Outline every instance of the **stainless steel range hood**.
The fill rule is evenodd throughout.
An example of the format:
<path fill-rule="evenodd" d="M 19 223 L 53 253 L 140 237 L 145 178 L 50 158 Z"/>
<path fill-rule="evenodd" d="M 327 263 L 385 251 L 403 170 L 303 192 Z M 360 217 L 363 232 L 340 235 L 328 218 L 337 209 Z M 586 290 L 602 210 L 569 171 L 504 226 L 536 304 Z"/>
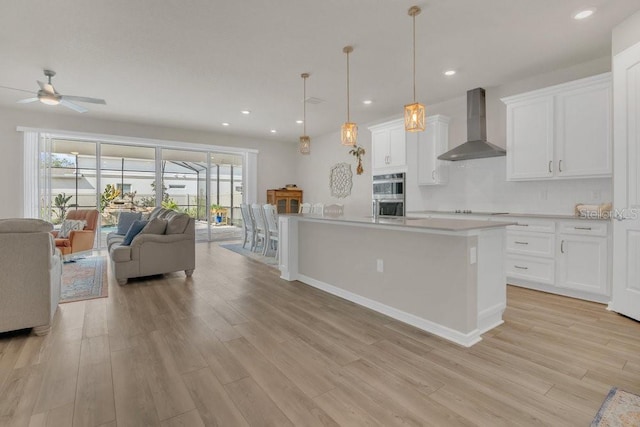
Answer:
<path fill-rule="evenodd" d="M 506 156 L 506 151 L 502 148 L 492 144 L 486 140 L 486 117 L 485 90 L 481 88 L 477 88 L 467 92 L 467 137 L 468 141 L 438 156 L 438 159 L 443 160 L 455 161 L 502 156 Z"/>

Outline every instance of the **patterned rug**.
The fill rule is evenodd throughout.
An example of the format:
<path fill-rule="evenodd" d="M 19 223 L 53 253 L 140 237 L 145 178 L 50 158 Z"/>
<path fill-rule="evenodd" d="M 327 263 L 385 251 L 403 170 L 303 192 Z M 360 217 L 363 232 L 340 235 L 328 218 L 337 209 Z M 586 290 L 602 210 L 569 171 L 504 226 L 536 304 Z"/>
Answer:
<path fill-rule="evenodd" d="M 269 252 L 272 256 L 265 257 L 259 252 L 252 252 L 249 248 L 248 250 L 249 243 L 247 243 L 247 248 L 243 248 L 241 243 L 236 244 L 225 244 L 220 246 L 224 248 L 242 255 L 255 260 L 274 267 L 278 267 L 278 262 L 274 255 L 274 251 Z"/>
<path fill-rule="evenodd" d="M 60 303 L 64 303 L 98 298 L 107 297 L 108 293 L 107 264 L 107 256 L 89 256 L 84 258 L 78 258 L 72 262 L 64 263 L 63 268 L 61 294 Z"/>
<path fill-rule="evenodd" d="M 640 426 L 640 396 L 613 387 L 609 393 L 593 421 L 591 427 L 597 427 Z"/>

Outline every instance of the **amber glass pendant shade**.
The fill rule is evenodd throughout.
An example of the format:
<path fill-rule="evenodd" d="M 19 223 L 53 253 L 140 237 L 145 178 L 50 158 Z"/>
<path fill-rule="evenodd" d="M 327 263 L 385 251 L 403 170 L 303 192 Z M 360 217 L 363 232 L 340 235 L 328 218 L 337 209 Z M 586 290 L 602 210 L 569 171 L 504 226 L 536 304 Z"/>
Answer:
<path fill-rule="evenodd" d="M 342 145 L 349 146 L 355 146 L 357 141 L 357 135 L 358 129 L 356 123 L 349 122 L 345 122 L 341 128 L 341 139 Z"/>
<path fill-rule="evenodd" d="M 404 110 L 405 114 L 404 115 L 405 130 L 411 132 L 425 131 L 425 106 L 417 102 L 416 103 L 405 105 Z"/>

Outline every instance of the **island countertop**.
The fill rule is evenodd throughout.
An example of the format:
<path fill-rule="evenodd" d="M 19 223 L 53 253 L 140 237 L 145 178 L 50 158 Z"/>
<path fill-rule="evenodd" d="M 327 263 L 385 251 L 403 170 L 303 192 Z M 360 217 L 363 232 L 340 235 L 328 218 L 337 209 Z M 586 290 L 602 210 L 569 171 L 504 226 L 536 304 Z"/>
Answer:
<path fill-rule="evenodd" d="M 412 231 L 424 231 L 467 234 L 467 232 L 472 232 L 480 230 L 505 227 L 517 223 L 514 221 L 491 221 L 465 218 L 457 219 L 431 218 L 403 217 L 380 217 L 376 218 L 370 217 L 327 216 L 308 214 L 283 214 L 280 216 L 289 216 L 301 220 L 322 221 L 374 227 L 378 226 L 385 227 L 395 227 L 401 229 Z"/>

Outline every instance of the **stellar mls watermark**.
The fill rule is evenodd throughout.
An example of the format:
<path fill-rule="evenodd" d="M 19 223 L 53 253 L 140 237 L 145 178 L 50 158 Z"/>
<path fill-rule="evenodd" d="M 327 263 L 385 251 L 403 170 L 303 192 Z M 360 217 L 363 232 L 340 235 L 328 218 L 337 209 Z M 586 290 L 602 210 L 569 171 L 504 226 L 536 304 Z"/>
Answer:
<path fill-rule="evenodd" d="M 619 220 L 635 220 L 640 218 L 640 208 L 618 208 L 604 211 L 600 210 L 579 210 L 579 216 L 583 218 L 590 219 L 609 219 L 613 218 Z"/>

